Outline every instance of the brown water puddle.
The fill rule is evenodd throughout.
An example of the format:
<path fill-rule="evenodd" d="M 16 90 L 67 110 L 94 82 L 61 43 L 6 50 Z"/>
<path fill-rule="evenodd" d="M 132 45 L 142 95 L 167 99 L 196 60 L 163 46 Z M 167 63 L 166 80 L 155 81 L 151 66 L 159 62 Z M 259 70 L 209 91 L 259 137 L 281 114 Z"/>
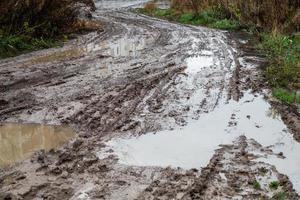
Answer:
<path fill-rule="evenodd" d="M 74 131 L 70 128 L 62 126 L 56 126 L 36 124 L 18 124 L 8 123 L 6 124 L 0 124 L 0 167 L 24 160 L 35 152 L 42 149 L 47 150 L 54 148 L 58 148 L 71 139 L 75 137 Z"/>

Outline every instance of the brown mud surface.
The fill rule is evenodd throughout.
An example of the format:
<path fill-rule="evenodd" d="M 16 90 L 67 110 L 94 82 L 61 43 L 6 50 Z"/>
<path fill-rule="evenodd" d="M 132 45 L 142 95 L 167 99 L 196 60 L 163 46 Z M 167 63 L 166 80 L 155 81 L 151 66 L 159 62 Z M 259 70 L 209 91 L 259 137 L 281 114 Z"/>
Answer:
<path fill-rule="evenodd" d="M 243 46 L 244 41 L 226 32 L 201 27 L 187 26 L 156 19 L 130 12 L 127 7 L 136 6 L 144 1 L 112 1 L 109 8 L 103 7 L 103 1 L 98 1 L 93 18 L 102 22 L 104 31 L 90 33 L 69 42 L 63 47 L 39 51 L 0 61 L 0 122 L 7 122 L 53 124 L 67 124 L 79 133 L 76 138 L 58 150 L 40 151 L 21 163 L 0 169 L 0 199 L 226 199 L 239 199 L 276 198 L 284 193 L 287 199 L 300 199 L 291 182 L 287 176 L 280 174 L 274 166 L 256 159 L 272 155 L 278 157 L 276 153 L 252 139 L 241 135 L 231 144 L 221 144 L 205 168 L 185 169 L 171 167 L 133 166 L 119 163 L 116 154 L 103 157 L 98 155 L 107 140 L 125 135 L 139 136 L 151 132 L 176 129 L 187 125 L 190 119 L 201 120 L 201 116 L 214 111 L 222 99 L 238 101 L 243 97 L 244 92 L 252 88 L 254 95 L 261 91 L 260 74 L 258 67 L 264 62 L 249 48 L 244 51 L 236 50 Z M 277 190 L 269 189 L 269 182 L 275 180 L 281 183 Z M 202 69 L 190 67 L 196 61 L 209 65 Z M 259 180 L 262 185 L 258 190 L 253 187 L 255 180 Z M 235 126 L 234 116 L 227 121 L 230 126 Z M 119 9 L 111 8 L 115 3 L 124 7 Z M 243 62 L 249 63 L 247 68 Z"/>

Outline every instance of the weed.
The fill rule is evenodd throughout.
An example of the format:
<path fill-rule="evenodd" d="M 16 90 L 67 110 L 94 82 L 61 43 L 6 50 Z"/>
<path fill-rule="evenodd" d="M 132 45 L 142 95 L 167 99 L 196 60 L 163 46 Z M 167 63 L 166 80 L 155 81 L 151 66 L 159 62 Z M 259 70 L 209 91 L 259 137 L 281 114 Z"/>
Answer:
<path fill-rule="evenodd" d="M 188 24 L 192 23 L 195 18 L 195 15 L 192 13 L 185 13 L 181 15 L 180 16 L 178 20 L 181 24 L 182 23 Z"/>
<path fill-rule="evenodd" d="M 261 185 L 260 184 L 256 179 L 253 183 L 253 188 L 257 190 L 261 189 Z"/>
<path fill-rule="evenodd" d="M 285 103 L 290 104 L 295 103 L 300 104 L 300 94 L 293 91 L 290 91 L 286 89 L 280 88 L 277 88 L 273 89 L 273 96 L 274 96 L 278 99 Z"/>
<path fill-rule="evenodd" d="M 270 188 L 273 189 L 277 190 L 280 184 L 278 181 L 272 181 L 269 185 Z"/>
<path fill-rule="evenodd" d="M 219 29 L 232 30 L 236 30 L 240 28 L 240 26 L 239 22 L 238 22 L 234 20 L 226 19 L 221 20 L 217 21 L 211 25 L 211 27 Z"/>
<path fill-rule="evenodd" d="M 11 34 L 7 35 L 0 35 L 0 58 L 3 58 L 17 55 L 21 53 L 44 48 L 48 48 L 59 45 L 58 44 L 58 43 L 53 40 L 49 39 L 39 38 L 31 38 L 33 37 L 26 35 L 22 35 Z"/>
<path fill-rule="evenodd" d="M 265 34 L 261 34 L 261 38 L 262 42 L 261 41 L 260 47 L 267 55 L 269 61 L 269 65 L 266 70 L 266 76 L 270 85 L 274 87 L 292 88 L 299 83 L 300 77 L 300 41 L 299 36 L 295 36 L 275 35 L 269 34 L 263 33 Z"/>
<path fill-rule="evenodd" d="M 285 192 L 280 192 L 276 194 L 270 199 L 273 200 L 285 200 L 287 195 L 286 194 Z"/>

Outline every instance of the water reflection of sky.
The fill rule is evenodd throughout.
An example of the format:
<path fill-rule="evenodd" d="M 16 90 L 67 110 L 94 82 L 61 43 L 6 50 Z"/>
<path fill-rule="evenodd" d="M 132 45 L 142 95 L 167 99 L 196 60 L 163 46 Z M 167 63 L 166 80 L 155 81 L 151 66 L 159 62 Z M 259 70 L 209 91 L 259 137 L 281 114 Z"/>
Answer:
<path fill-rule="evenodd" d="M 112 140 L 108 142 L 109 147 L 113 149 L 123 164 L 143 166 L 169 166 L 187 168 L 197 168 L 206 166 L 213 155 L 215 149 L 219 148 L 219 144 L 229 144 L 239 136 L 244 135 L 248 138 L 253 138 L 264 146 L 271 146 L 275 153 L 283 152 L 286 159 L 282 159 L 275 157 L 269 157 L 265 159 L 265 162 L 275 165 L 279 172 L 288 175 L 298 192 L 300 192 L 300 144 L 294 140 L 284 124 L 271 109 L 271 106 L 260 96 L 256 97 L 250 93 L 246 93 L 244 97 L 238 102 L 232 101 L 228 103 L 221 104 L 212 112 L 201 115 L 200 120 L 191 120 L 187 126 L 173 131 L 162 131 L 155 134 L 150 133 L 139 137 L 122 138 Z M 236 126 L 227 126 L 233 113 L 235 117 Z"/>

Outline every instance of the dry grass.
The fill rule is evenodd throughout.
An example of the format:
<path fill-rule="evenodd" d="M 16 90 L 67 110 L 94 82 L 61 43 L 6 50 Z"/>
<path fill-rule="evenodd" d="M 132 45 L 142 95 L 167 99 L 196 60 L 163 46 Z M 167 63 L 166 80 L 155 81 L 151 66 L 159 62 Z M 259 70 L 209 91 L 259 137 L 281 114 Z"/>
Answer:
<path fill-rule="evenodd" d="M 154 12 L 157 8 L 157 6 L 155 2 L 153 1 L 151 1 L 145 4 L 147 5 L 144 6 L 144 10 L 149 13 L 150 13 Z"/>

